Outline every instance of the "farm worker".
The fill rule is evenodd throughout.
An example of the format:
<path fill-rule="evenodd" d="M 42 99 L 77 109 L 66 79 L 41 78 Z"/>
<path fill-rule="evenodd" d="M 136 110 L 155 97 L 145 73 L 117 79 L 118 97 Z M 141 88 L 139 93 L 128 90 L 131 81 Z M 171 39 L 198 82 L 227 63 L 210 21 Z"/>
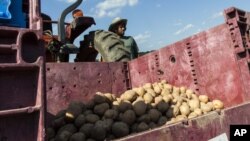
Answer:
<path fill-rule="evenodd" d="M 72 14 L 72 18 L 75 19 L 79 17 L 83 17 L 84 16 L 83 11 L 79 9 L 74 9 L 76 10 L 73 10 Z M 70 24 L 66 26 L 66 36 L 67 40 L 69 40 L 71 35 L 71 24 Z"/>
<path fill-rule="evenodd" d="M 136 42 L 133 37 L 129 36 L 124 36 L 126 30 L 127 20 L 128 19 L 123 19 L 119 17 L 115 17 L 117 18 L 113 19 L 111 24 L 110 25 L 108 30 L 112 32 L 117 34 L 124 43 L 124 46 L 129 49 L 129 50 L 131 53 L 131 59 L 137 58 L 138 56 L 138 54 L 139 50 L 137 45 Z"/>

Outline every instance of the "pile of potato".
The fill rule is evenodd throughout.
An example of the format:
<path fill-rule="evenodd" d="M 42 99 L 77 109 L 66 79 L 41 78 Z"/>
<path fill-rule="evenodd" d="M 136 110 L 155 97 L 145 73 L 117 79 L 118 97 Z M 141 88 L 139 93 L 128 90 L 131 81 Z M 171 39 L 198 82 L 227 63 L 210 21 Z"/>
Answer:
<path fill-rule="evenodd" d="M 177 122 L 179 121 L 196 117 L 214 110 L 221 110 L 223 107 L 223 103 L 219 100 L 211 100 L 205 95 L 197 95 L 190 89 L 183 87 L 176 87 L 169 84 L 164 80 L 158 83 L 147 83 L 141 87 L 135 88 L 126 91 L 119 97 L 109 93 L 104 93 L 98 92 L 89 103 L 75 102 L 70 103 L 67 109 L 61 111 L 56 115 L 55 119 L 47 130 L 47 137 L 49 141 L 79 141 L 110 140 L 123 137 L 133 133 L 136 133 L 147 130 L 167 124 Z"/>

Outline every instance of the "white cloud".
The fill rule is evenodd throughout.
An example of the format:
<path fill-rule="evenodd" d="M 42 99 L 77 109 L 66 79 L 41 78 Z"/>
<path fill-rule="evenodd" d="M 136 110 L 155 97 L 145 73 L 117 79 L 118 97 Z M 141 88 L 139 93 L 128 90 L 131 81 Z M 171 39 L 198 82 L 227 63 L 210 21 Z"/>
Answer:
<path fill-rule="evenodd" d="M 135 38 L 136 42 L 141 43 L 145 42 L 147 39 L 151 37 L 151 35 L 147 30 L 146 32 L 139 34 L 135 36 L 134 35 L 134 40 Z"/>
<path fill-rule="evenodd" d="M 187 25 L 181 29 L 180 29 L 173 34 L 178 35 L 184 32 L 193 27 L 195 26 L 193 24 L 189 24 Z"/>
<path fill-rule="evenodd" d="M 214 13 L 213 15 L 209 17 L 204 21 L 203 20 L 202 25 L 204 25 L 211 22 L 212 21 L 218 18 L 221 18 L 223 16 L 223 12 L 217 12 L 219 13 Z"/>
<path fill-rule="evenodd" d="M 76 1 L 77 0 L 59 0 L 57 1 L 62 1 L 68 3 L 72 3 Z"/>
<path fill-rule="evenodd" d="M 57 0 L 59 1 L 67 3 L 72 3 L 78 1 L 76 0 Z M 85 1 L 87 0 L 83 0 L 83 2 Z"/>
<path fill-rule="evenodd" d="M 182 20 L 179 19 L 177 20 L 172 24 L 175 26 L 179 26 L 183 25 Z"/>
<path fill-rule="evenodd" d="M 209 19 L 215 19 L 223 16 L 223 12 L 219 12 L 214 14 L 213 14 L 211 18 Z"/>
<path fill-rule="evenodd" d="M 138 0 L 128 0 L 129 5 L 132 6 L 136 5 L 138 2 Z"/>
<path fill-rule="evenodd" d="M 140 0 L 104 0 L 104 1 L 97 4 L 96 7 L 95 13 L 97 17 L 103 17 L 107 16 L 109 17 L 113 17 L 120 13 L 121 9 L 126 6 L 135 6 L 138 2 Z"/>

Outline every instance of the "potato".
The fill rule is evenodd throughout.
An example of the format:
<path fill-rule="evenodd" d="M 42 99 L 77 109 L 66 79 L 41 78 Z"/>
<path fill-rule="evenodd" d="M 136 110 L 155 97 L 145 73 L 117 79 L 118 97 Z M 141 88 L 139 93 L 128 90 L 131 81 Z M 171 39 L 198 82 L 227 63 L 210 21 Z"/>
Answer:
<path fill-rule="evenodd" d="M 119 108 L 120 102 L 116 101 L 113 101 L 112 105 L 112 109 L 117 110 L 118 112 Z"/>
<path fill-rule="evenodd" d="M 122 119 L 121 120 L 125 123 L 129 125 L 131 125 L 135 122 L 136 118 L 136 115 L 134 111 L 132 110 L 127 110 L 127 112 L 126 110 L 122 116 Z"/>
<path fill-rule="evenodd" d="M 98 121 L 99 119 L 100 121 L 100 117 L 98 115 L 94 114 L 90 114 L 86 116 L 85 117 L 85 121 L 88 123 L 94 123 Z"/>
<path fill-rule="evenodd" d="M 75 126 L 77 127 L 81 127 L 85 122 L 85 116 L 82 114 L 80 114 L 76 119 L 74 122 Z"/>
<path fill-rule="evenodd" d="M 86 138 L 84 133 L 78 132 L 76 133 L 75 133 L 71 136 L 69 141 L 85 141 L 85 137 Z"/>
<path fill-rule="evenodd" d="M 119 112 L 124 112 L 129 109 L 132 109 L 132 105 L 130 101 L 122 101 L 118 107 Z"/>
<path fill-rule="evenodd" d="M 199 116 L 202 115 L 202 110 L 198 108 L 197 108 L 195 110 L 194 108 L 194 112 Z"/>
<path fill-rule="evenodd" d="M 109 108 L 109 104 L 107 103 L 103 103 L 96 105 L 94 108 L 94 113 L 100 116 L 104 116 L 103 115 Z"/>
<path fill-rule="evenodd" d="M 47 138 L 48 140 L 53 138 L 54 136 L 55 138 L 55 130 L 52 128 L 50 127 L 46 129 Z"/>
<path fill-rule="evenodd" d="M 222 101 L 215 99 L 217 100 L 213 100 L 212 102 L 213 104 L 213 108 L 216 109 L 223 109 L 224 105 Z"/>
<path fill-rule="evenodd" d="M 112 125 L 114 121 L 113 119 L 102 119 L 104 120 L 100 120 L 95 123 L 95 126 L 102 126 L 106 131 L 108 133 L 111 131 Z"/>
<path fill-rule="evenodd" d="M 209 102 L 206 104 L 202 102 L 201 103 L 201 111 L 202 109 L 203 113 L 206 113 L 212 111 L 213 107 L 213 103 L 211 102 Z"/>
<path fill-rule="evenodd" d="M 149 88 L 144 90 L 146 90 L 146 93 L 148 93 L 152 95 L 153 97 L 157 96 L 157 95 L 153 89 Z"/>
<path fill-rule="evenodd" d="M 133 89 L 139 96 L 143 96 L 145 93 L 145 89 L 142 87 L 137 88 Z"/>
<path fill-rule="evenodd" d="M 188 116 L 188 119 L 194 118 L 198 116 L 199 115 L 195 112 L 191 112 Z"/>
<path fill-rule="evenodd" d="M 62 117 L 55 119 L 52 123 L 52 127 L 56 129 L 57 129 L 65 125 L 66 123 L 65 118 L 63 117 Z"/>
<path fill-rule="evenodd" d="M 119 138 L 125 136 L 129 134 L 129 128 L 127 124 L 123 122 L 115 122 L 112 126 L 112 132 L 115 137 Z"/>
<path fill-rule="evenodd" d="M 177 100 L 175 101 L 177 101 L 175 105 L 176 107 L 180 107 L 182 104 L 183 100 L 181 98 Z"/>
<path fill-rule="evenodd" d="M 209 99 L 207 95 L 199 95 L 199 97 L 198 97 L 201 102 L 206 103 L 210 100 Z"/>
<path fill-rule="evenodd" d="M 181 92 L 180 97 L 184 98 L 188 100 L 187 98 L 189 97 L 185 94 L 187 93 L 182 93 Z"/>
<path fill-rule="evenodd" d="M 189 89 L 186 90 L 186 95 L 188 99 L 191 99 L 192 94 L 194 94 L 193 90 Z"/>
<path fill-rule="evenodd" d="M 73 101 L 75 102 L 71 102 L 68 107 L 66 111 L 66 119 L 70 120 L 74 120 L 77 116 L 81 114 L 83 110 L 85 105 L 81 102 Z"/>
<path fill-rule="evenodd" d="M 143 97 L 140 96 L 138 97 L 137 98 L 133 103 L 134 103 L 138 101 L 144 101 Z"/>
<path fill-rule="evenodd" d="M 138 123 L 134 123 L 131 127 L 130 125 L 130 133 L 136 133 L 137 131 L 137 129 Z"/>
<path fill-rule="evenodd" d="M 109 109 L 104 113 L 104 117 L 107 118 L 112 119 L 116 119 L 117 118 L 119 113 L 117 113 L 119 112 L 113 109 Z"/>
<path fill-rule="evenodd" d="M 187 88 L 183 86 L 181 87 L 180 88 L 180 92 L 181 94 L 185 94 L 185 93 L 187 89 Z"/>
<path fill-rule="evenodd" d="M 173 86 L 170 84 L 166 84 L 165 83 L 164 88 L 168 89 L 171 94 L 173 91 Z"/>
<path fill-rule="evenodd" d="M 141 123 L 140 122 L 150 123 L 151 120 L 149 114 L 143 114 L 145 115 L 141 115 L 141 116 L 137 118 L 137 122 Z"/>
<path fill-rule="evenodd" d="M 83 125 L 82 125 L 80 129 L 78 130 L 81 132 L 85 134 L 86 138 L 89 137 L 90 137 L 91 132 L 93 131 L 94 125 L 95 124 L 87 123 Z"/>
<path fill-rule="evenodd" d="M 167 81 L 165 80 L 161 80 L 161 82 L 159 83 L 163 84 L 167 84 Z"/>
<path fill-rule="evenodd" d="M 180 88 L 175 86 L 173 88 L 173 92 L 171 93 L 179 95 L 180 93 Z"/>
<path fill-rule="evenodd" d="M 68 141 L 70 138 L 72 134 L 71 132 L 64 130 L 66 131 L 63 131 L 57 134 L 55 138 L 55 141 Z"/>
<path fill-rule="evenodd" d="M 61 127 L 57 132 L 57 134 L 59 134 L 63 132 L 63 131 L 67 131 L 73 134 L 73 133 L 77 132 L 77 128 L 73 125 L 75 124 L 70 124 L 72 123 L 68 124 L 67 124 Z"/>
<path fill-rule="evenodd" d="M 153 83 L 152 87 L 153 85 L 153 89 L 156 94 L 160 94 L 161 93 L 161 89 L 159 85 L 157 84 L 159 83 Z"/>
<path fill-rule="evenodd" d="M 161 93 L 162 96 L 170 95 L 170 93 L 169 89 L 165 88 L 164 88 Z"/>
<path fill-rule="evenodd" d="M 162 101 L 160 102 L 156 105 L 158 111 L 162 112 L 160 113 L 165 113 L 168 109 L 169 108 L 169 104 L 165 102 Z"/>
<path fill-rule="evenodd" d="M 93 111 L 91 110 L 85 110 L 83 113 L 84 116 L 86 116 L 90 114 L 93 114 Z"/>
<path fill-rule="evenodd" d="M 163 102 L 163 99 L 161 95 L 158 96 L 154 98 L 154 103 L 157 104 L 161 102 L 162 100 Z"/>
<path fill-rule="evenodd" d="M 142 122 L 138 124 L 137 128 L 137 132 L 140 132 L 145 131 L 149 129 L 149 127 L 146 123 Z"/>
<path fill-rule="evenodd" d="M 164 125 L 167 121 L 167 117 L 163 116 L 161 116 L 158 121 L 157 124 L 159 126 L 160 126 Z"/>
<path fill-rule="evenodd" d="M 187 89 L 186 92 L 186 94 L 194 94 L 193 90 L 189 89 Z"/>
<path fill-rule="evenodd" d="M 157 126 L 154 122 L 150 122 L 148 125 L 150 129 L 151 128 L 152 129 L 157 127 Z"/>
<path fill-rule="evenodd" d="M 195 94 L 191 94 L 191 98 L 194 99 L 195 99 L 199 100 L 198 96 Z"/>
<path fill-rule="evenodd" d="M 157 122 L 161 115 L 162 115 L 158 110 L 154 109 L 150 109 L 148 112 L 148 113 L 150 117 L 151 121 L 156 122 Z"/>
<path fill-rule="evenodd" d="M 187 116 L 185 115 L 180 115 L 176 116 L 176 121 L 180 121 L 188 119 L 187 118 Z"/>
<path fill-rule="evenodd" d="M 147 83 L 142 86 L 144 89 L 149 89 L 147 88 L 151 89 L 152 88 L 152 84 L 151 83 Z"/>
<path fill-rule="evenodd" d="M 136 95 L 137 95 L 135 91 L 133 90 L 129 90 L 125 91 L 121 96 L 121 99 L 125 101 L 130 101 L 130 102 L 134 101 L 137 97 Z"/>
<path fill-rule="evenodd" d="M 143 97 L 144 100 L 146 104 L 151 103 L 153 101 L 153 97 L 150 93 L 146 93 Z"/>
<path fill-rule="evenodd" d="M 110 141 L 115 139 L 115 136 L 111 134 L 108 134 L 105 140 L 106 141 Z"/>
<path fill-rule="evenodd" d="M 163 98 L 164 102 L 169 103 L 172 99 L 170 95 L 164 95 Z"/>
<path fill-rule="evenodd" d="M 98 92 L 94 95 L 93 100 L 95 104 L 99 104 L 107 102 L 108 98 L 107 100 L 107 96 L 106 98 L 103 93 Z"/>
<path fill-rule="evenodd" d="M 177 122 L 176 118 L 171 118 L 171 120 L 167 121 L 166 124 L 171 124 Z"/>
<path fill-rule="evenodd" d="M 181 114 L 186 116 L 189 115 L 190 111 L 189 106 L 186 104 L 182 104 L 180 107 L 180 112 Z"/>
<path fill-rule="evenodd" d="M 96 124 L 93 128 L 93 131 L 91 133 L 91 138 L 94 138 L 92 139 L 103 141 L 105 139 L 106 135 L 106 131 L 103 126 L 97 125 Z"/>
<path fill-rule="evenodd" d="M 117 97 L 113 94 L 109 93 L 104 93 L 103 95 L 110 101 L 108 102 L 113 102 L 116 98 Z"/>
<path fill-rule="evenodd" d="M 200 103 L 198 99 L 192 99 L 188 101 L 188 105 L 190 106 L 190 110 L 193 111 L 195 110 L 193 109 L 196 109 L 200 107 Z"/>
<path fill-rule="evenodd" d="M 145 114 L 146 110 L 147 110 L 147 106 L 145 102 L 143 101 L 137 100 L 139 101 L 135 101 L 133 104 L 133 110 L 134 110 L 136 115 L 140 116 L 144 114 Z"/>

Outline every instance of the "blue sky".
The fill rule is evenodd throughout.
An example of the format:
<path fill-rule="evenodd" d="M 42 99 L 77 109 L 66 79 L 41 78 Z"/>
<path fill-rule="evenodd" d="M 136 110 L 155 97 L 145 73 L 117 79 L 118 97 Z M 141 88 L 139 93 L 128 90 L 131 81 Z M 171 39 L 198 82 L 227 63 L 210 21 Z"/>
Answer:
<path fill-rule="evenodd" d="M 144 51 L 155 50 L 190 36 L 197 33 L 224 23 L 223 10 L 233 6 L 246 11 L 250 11 L 250 0 L 176 0 L 83 0 L 82 4 L 78 8 L 83 10 L 85 16 L 93 16 L 97 24 L 91 27 L 83 33 L 83 35 L 88 34 L 89 31 L 100 29 L 107 29 L 113 18 L 117 17 L 117 16 L 128 19 L 127 30 L 125 34 L 134 37 L 139 47 L 139 51 Z M 42 8 L 42 12 L 50 15 L 53 20 L 57 20 L 64 9 L 76 0 L 41 0 Z M 83 36 L 79 36 L 75 42 L 78 46 L 78 42 L 83 39 Z M 67 16 L 66 21 L 68 22 L 72 20 L 71 13 Z M 57 33 L 57 29 L 54 25 L 54 32 Z"/>

